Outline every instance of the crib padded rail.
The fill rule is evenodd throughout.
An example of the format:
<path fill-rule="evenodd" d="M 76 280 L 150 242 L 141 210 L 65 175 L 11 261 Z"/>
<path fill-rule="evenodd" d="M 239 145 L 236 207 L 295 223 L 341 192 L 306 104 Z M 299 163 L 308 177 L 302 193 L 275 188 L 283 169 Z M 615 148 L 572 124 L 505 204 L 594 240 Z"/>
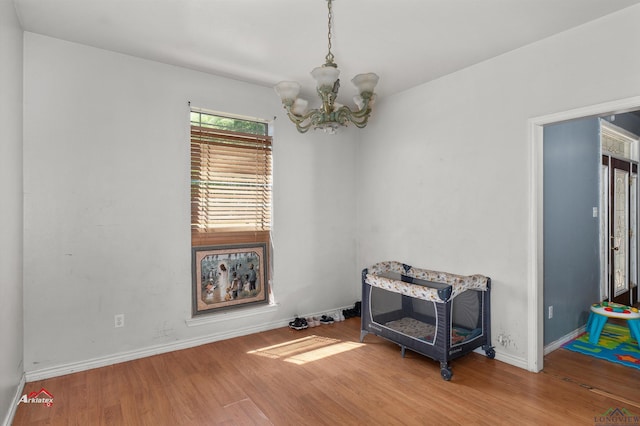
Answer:
<path fill-rule="evenodd" d="M 466 290 L 471 289 L 486 291 L 489 278 L 483 275 L 475 275 L 465 276 L 444 272 L 415 268 L 397 261 L 387 261 L 378 263 L 365 270 L 367 275 L 363 277 L 370 285 L 406 295 L 410 297 L 442 303 L 446 302 Z"/>

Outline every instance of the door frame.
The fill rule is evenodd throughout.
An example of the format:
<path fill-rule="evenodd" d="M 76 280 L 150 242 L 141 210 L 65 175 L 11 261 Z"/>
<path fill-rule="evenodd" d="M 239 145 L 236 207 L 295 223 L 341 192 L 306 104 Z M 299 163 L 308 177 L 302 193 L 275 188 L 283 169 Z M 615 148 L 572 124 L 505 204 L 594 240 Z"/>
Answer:
<path fill-rule="evenodd" d="M 543 144 L 544 140 L 543 131 L 544 126 L 574 119 L 619 114 L 640 109 L 640 96 L 588 106 L 543 116 L 528 119 L 528 176 L 529 208 L 528 229 L 527 326 L 528 331 L 527 342 L 527 370 L 537 373 L 543 369 L 544 349 L 544 325 L 543 288 L 544 284 L 543 227 Z"/>

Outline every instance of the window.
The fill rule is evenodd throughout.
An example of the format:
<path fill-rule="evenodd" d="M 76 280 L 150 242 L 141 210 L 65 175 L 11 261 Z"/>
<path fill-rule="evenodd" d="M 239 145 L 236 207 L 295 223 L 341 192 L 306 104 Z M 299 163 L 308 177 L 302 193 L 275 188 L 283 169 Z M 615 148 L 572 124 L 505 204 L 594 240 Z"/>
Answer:
<path fill-rule="evenodd" d="M 255 120 L 226 117 L 198 110 L 191 109 L 191 220 L 192 246 L 203 246 L 260 242 L 268 243 L 271 226 L 272 174 L 272 142 L 267 123 Z"/>

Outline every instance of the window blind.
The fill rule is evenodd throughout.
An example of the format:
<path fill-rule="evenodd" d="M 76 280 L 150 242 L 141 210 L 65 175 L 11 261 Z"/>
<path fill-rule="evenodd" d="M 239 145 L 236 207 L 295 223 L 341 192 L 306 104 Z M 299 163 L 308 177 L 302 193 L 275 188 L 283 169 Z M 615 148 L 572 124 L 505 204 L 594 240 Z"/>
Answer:
<path fill-rule="evenodd" d="M 270 136 L 224 130 L 192 124 L 191 129 L 191 222 L 193 246 L 268 241 L 271 223 L 272 155 L 272 141 Z"/>

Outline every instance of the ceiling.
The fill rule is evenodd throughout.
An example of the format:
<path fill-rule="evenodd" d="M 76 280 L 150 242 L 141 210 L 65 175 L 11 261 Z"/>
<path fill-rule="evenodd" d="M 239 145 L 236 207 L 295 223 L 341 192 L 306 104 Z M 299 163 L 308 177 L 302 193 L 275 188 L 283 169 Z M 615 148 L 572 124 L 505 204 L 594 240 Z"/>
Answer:
<path fill-rule="evenodd" d="M 280 80 L 298 80 L 309 94 L 316 84 L 308 72 L 323 64 L 327 53 L 327 0 L 14 0 L 24 30 L 126 54 L 271 87 Z M 381 77 L 377 90 L 379 97 L 388 96 L 566 30 L 640 2 L 635 0 L 334 0 L 333 52 L 342 76 L 341 98 L 355 94 L 348 81 L 357 73 L 375 72 Z"/>

